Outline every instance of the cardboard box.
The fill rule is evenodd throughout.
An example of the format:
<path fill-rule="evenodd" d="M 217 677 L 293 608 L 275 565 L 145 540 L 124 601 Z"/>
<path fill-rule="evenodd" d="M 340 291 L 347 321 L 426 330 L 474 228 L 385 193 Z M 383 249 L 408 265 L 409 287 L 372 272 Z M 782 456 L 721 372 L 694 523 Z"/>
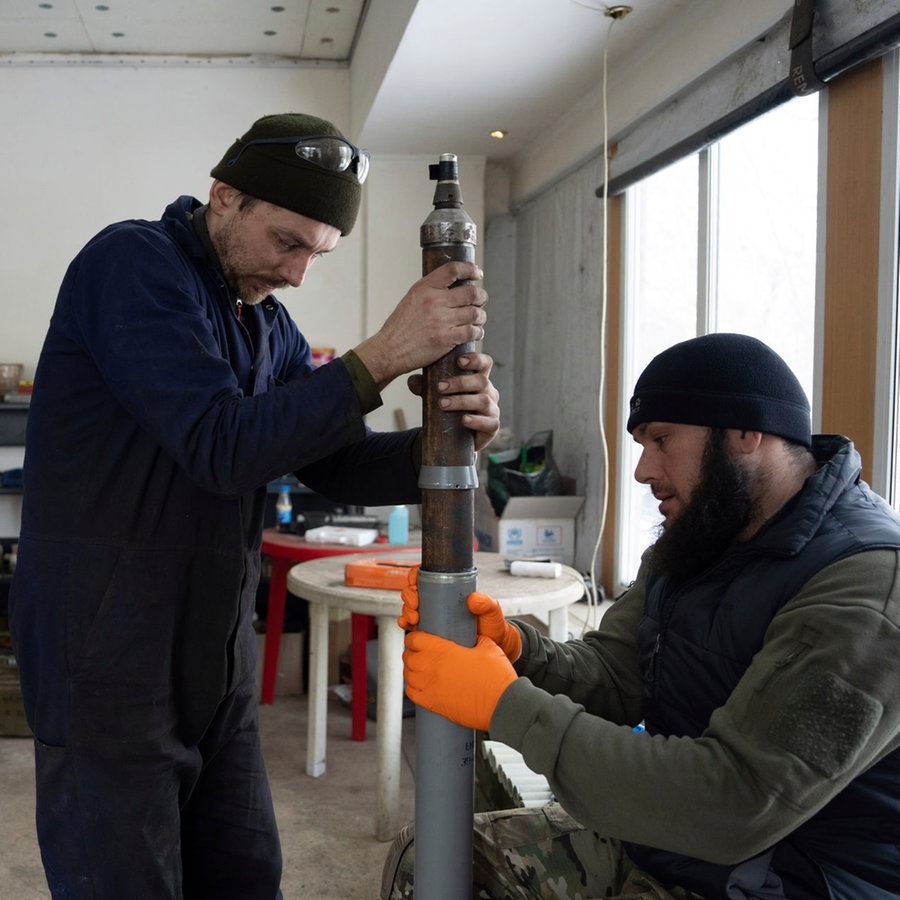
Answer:
<path fill-rule="evenodd" d="M 307 653 L 307 632 L 286 632 L 282 636 L 276 673 L 275 692 L 276 702 L 279 697 L 304 694 L 304 658 Z M 258 655 L 256 673 L 256 691 L 258 697 L 261 693 L 265 646 L 265 634 L 257 634 Z"/>
<path fill-rule="evenodd" d="M 584 497 L 575 495 L 510 497 L 501 516 L 497 517 L 484 488 L 475 491 L 475 533 L 481 550 L 519 557 L 541 557 L 569 565 L 573 565 L 575 548 L 575 517 L 583 504 Z"/>
<path fill-rule="evenodd" d="M 304 693 L 304 670 L 308 653 L 308 632 L 287 632 L 282 635 L 276 674 L 275 699 L 281 696 L 299 695 Z M 329 646 L 327 680 L 328 685 L 337 684 L 340 680 L 340 659 L 342 654 L 349 651 L 351 639 L 351 616 L 347 610 L 331 610 L 329 620 Z M 256 683 L 257 697 L 261 693 L 266 634 L 257 634 L 257 656 Z"/>

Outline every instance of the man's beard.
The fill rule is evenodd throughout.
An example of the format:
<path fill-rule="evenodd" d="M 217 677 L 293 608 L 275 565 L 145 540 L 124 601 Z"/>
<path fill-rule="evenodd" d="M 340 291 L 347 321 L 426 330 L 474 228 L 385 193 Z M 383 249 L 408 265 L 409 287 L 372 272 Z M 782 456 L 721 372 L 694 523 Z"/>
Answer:
<path fill-rule="evenodd" d="M 661 534 L 654 545 L 653 556 L 654 566 L 659 572 L 680 581 L 686 580 L 702 571 L 720 557 L 749 522 L 754 510 L 754 504 L 750 497 L 747 473 L 731 458 L 726 445 L 726 432 L 722 429 L 711 429 L 701 464 L 700 480 L 684 510 Z"/>
<path fill-rule="evenodd" d="M 258 304 L 274 290 L 289 286 L 278 279 L 264 278 L 252 270 L 252 266 L 248 264 L 247 255 L 241 239 L 241 230 L 243 219 L 247 213 L 247 209 L 241 209 L 236 218 L 232 220 L 221 230 L 216 248 L 225 281 L 236 297 L 249 306 Z"/>

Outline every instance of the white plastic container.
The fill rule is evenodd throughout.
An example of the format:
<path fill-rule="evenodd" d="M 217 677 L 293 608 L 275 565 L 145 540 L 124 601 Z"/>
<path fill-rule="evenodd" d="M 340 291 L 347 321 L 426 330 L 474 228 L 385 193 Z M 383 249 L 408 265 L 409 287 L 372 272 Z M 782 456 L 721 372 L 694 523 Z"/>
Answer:
<path fill-rule="evenodd" d="M 333 526 L 321 526 L 316 528 L 308 529 L 305 533 L 305 541 L 313 543 L 332 543 L 353 546 L 363 546 L 374 543 L 378 535 L 378 529 L 368 529 Z"/>

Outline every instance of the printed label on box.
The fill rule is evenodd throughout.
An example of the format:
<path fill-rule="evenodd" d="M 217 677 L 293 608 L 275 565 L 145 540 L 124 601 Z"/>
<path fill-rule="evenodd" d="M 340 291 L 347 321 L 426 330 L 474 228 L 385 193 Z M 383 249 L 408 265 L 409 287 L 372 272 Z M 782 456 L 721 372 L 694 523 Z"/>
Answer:
<path fill-rule="evenodd" d="M 535 545 L 539 547 L 562 547 L 564 543 L 563 536 L 563 526 L 558 526 L 554 527 L 550 526 L 546 526 L 537 529 Z"/>
<path fill-rule="evenodd" d="M 501 516 L 497 517 L 485 490 L 478 490 L 475 499 L 475 530 L 480 549 L 523 557 L 538 556 L 571 565 L 574 559 L 576 529 L 574 519 L 585 498 L 577 495 L 522 497 L 511 497 Z"/>
<path fill-rule="evenodd" d="M 514 526 L 506 528 L 506 538 L 502 545 L 506 548 L 507 552 L 512 549 L 522 548 L 525 542 L 522 528 Z"/>

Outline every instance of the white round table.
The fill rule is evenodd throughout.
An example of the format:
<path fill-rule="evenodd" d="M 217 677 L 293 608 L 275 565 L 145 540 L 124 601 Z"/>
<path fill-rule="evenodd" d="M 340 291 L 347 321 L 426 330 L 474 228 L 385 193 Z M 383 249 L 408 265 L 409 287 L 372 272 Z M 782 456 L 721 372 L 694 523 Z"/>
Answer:
<path fill-rule="evenodd" d="M 375 832 L 378 840 L 392 840 L 402 823 L 398 822 L 403 692 L 402 654 L 404 634 L 396 623 L 402 606 L 398 590 L 346 586 L 344 582 L 345 565 L 358 558 L 354 556 L 324 557 L 295 565 L 288 571 L 288 590 L 309 602 L 310 677 L 306 772 L 317 778 L 326 771 L 326 729 L 329 609 L 334 608 L 375 617 L 378 625 L 378 685 L 376 707 L 376 737 L 377 769 Z M 561 577 L 555 579 L 512 576 L 505 570 L 503 554 L 476 552 L 473 560 L 477 571 L 476 588 L 498 600 L 507 618 L 547 611 L 549 635 L 561 641 L 567 640 L 568 606 L 584 597 L 585 587 L 582 576 L 573 568 L 563 565 Z M 384 558 L 420 558 L 420 551 L 397 552 L 385 547 Z"/>

